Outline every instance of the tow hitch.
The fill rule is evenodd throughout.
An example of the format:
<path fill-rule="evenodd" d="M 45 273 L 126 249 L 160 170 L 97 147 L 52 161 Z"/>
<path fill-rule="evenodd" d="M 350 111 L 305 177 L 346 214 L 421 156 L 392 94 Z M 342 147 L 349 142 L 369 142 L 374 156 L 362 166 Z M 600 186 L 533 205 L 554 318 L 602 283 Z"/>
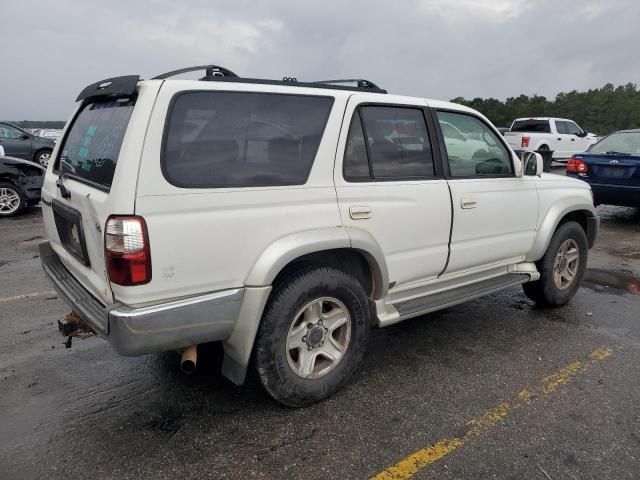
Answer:
<path fill-rule="evenodd" d="M 61 334 L 67 338 L 65 345 L 66 348 L 71 348 L 72 344 L 72 338 L 77 337 L 85 339 L 95 335 L 95 332 L 89 326 L 85 324 L 81 317 L 74 312 L 71 312 L 63 318 L 58 320 L 58 327 Z"/>

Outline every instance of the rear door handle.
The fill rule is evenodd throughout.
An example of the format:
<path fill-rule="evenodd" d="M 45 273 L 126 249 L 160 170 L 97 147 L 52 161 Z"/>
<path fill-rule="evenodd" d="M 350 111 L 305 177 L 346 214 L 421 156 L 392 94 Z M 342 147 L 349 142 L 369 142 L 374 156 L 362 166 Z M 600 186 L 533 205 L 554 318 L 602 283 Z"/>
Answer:
<path fill-rule="evenodd" d="M 461 208 L 465 209 L 469 209 L 476 208 L 477 206 L 477 202 L 475 199 L 468 197 L 463 197 L 461 200 Z"/>
<path fill-rule="evenodd" d="M 557 140 L 560 141 L 563 139 L 559 137 L 558 136 Z"/>
<path fill-rule="evenodd" d="M 367 206 L 358 206 L 354 205 L 349 207 L 350 217 L 355 220 L 363 219 L 367 219 L 371 218 L 372 213 L 371 211 L 371 207 Z"/>

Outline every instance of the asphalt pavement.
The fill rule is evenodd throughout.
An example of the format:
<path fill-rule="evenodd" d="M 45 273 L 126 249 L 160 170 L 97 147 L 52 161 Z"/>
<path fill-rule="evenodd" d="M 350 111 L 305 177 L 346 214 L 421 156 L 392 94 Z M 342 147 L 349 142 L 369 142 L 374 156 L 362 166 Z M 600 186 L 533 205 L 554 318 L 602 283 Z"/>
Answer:
<path fill-rule="evenodd" d="M 636 209 L 599 207 L 603 229 L 591 254 L 585 282 L 569 306 L 554 310 L 538 310 L 517 288 L 374 332 L 358 376 L 336 396 L 308 408 L 295 410 L 278 405 L 265 394 L 255 380 L 237 388 L 219 374 L 220 352 L 215 346 L 202 350 L 197 372 L 189 377 L 179 372 L 177 354 L 170 353 L 131 358 L 119 357 L 101 338 L 75 339 L 67 349 L 55 323 L 70 310 L 55 294 L 41 272 L 37 249 L 45 234 L 37 207 L 21 217 L 0 221 L 0 479 L 164 479 L 189 478 L 420 479 L 640 479 L 640 212 Z"/>

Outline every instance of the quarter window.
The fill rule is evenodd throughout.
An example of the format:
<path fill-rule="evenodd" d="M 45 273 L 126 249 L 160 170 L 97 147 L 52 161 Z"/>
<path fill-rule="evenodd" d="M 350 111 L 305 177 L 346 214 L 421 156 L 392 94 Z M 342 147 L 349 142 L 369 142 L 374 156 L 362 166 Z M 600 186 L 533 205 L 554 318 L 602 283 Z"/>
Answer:
<path fill-rule="evenodd" d="M 190 92 L 178 96 L 169 115 L 163 152 L 163 170 L 166 178 L 174 185 L 187 188 L 209 188 L 292 185 L 304 184 L 310 172 L 333 102 L 332 98 L 311 96 L 236 92 Z"/>
<path fill-rule="evenodd" d="M 366 106 L 361 108 L 354 115 L 350 129 L 345 153 L 344 166 L 344 178 L 351 181 L 378 181 L 434 177 L 434 167 L 432 149 L 422 109 L 400 107 Z"/>
<path fill-rule="evenodd" d="M 443 135 L 446 149 L 450 173 L 451 177 L 475 177 L 512 175 L 514 172 L 510 153 L 491 128 L 479 119 L 471 115 L 441 111 L 437 113 Z"/>

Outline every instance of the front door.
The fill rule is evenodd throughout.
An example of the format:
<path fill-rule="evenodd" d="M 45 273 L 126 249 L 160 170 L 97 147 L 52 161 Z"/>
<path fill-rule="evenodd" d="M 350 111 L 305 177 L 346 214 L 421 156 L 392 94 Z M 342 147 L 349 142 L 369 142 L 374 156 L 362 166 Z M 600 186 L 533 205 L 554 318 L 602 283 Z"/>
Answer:
<path fill-rule="evenodd" d="M 386 257 L 390 284 L 400 287 L 436 278 L 445 268 L 448 252 L 448 243 L 451 224 L 451 211 L 448 187 L 440 171 L 441 167 L 434 160 L 433 146 L 436 141 L 426 105 L 402 104 L 379 104 L 380 95 L 355 95 L 348 102 L 334 172 L 334 178 L 342 222 L 345 226 L 366 231 L 378 242 Z"/>
<path fill-rule="evenodd" d="M 436 114 L 441 134 L 442 147 L 446 154 L 445 168 L 451 192 L 454 222 L 451 234 L 450 257 L 444 276 L 474 270 L 521 262 L 532 245 L 535 235 L 538 216 L 538 196 L 534 177 L 516 176 L 514 155 L 494 130 L 479 116 L 454 111 L 438 110 Z"/>

